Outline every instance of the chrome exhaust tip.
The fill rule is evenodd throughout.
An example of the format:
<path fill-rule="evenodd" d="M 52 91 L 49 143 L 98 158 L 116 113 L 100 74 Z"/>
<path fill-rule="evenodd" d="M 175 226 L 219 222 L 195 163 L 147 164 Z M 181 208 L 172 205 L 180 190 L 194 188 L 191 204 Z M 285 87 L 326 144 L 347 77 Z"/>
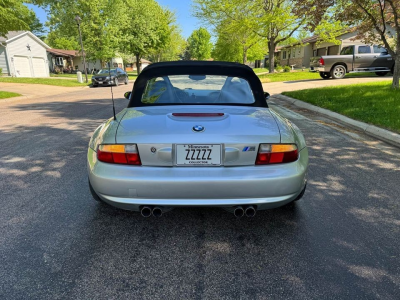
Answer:
<path fill-rule="evenodd" d="M 150 207 L 146 206 L 142 207 L 141 211 L 141 215 L 144 217 L 146 217 L 146 218 L 151 216 L 152 212 L 152 209 Z"/>
<path fill-rule="evenodd" d="M 163 213 L 163 212 L 161 207 L 155 207 L 154 209 L 153 207 L 152 213 L 154 217 L 161 217 Z"/>
<path fill-rule="evenodd" d="M 254 206 L 250 206 L 246 208 L 245 211 L 245 215 L 248 217 L 254 217 L 256 214 L 256 210 Z"/>
<path fill-rule="evenodd" d="M 234 215 L 236 218 L 240 218 L 244 216 L 244 211 L 243 207 L 239 206 L 237 207 L 235 207 L 234 211 Z"/>

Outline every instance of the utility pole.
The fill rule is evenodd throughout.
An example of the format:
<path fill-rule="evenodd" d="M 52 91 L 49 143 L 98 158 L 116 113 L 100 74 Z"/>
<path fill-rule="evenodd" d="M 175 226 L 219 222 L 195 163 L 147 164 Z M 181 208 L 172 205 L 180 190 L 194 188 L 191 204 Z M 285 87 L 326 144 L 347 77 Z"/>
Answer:
<path fill-rule="evenodd" d="M 80 26 L 81 19 L 78 15 L 77 17 L 76 15 L 75 20 L 77 23 L 79 33 L 81 48 L 83 60 L 85 76 L 86 78 L 86 83 L 88 83 L 88 78 L 86 64 L 84 49 L 82 40 L 82 36 Z"/>

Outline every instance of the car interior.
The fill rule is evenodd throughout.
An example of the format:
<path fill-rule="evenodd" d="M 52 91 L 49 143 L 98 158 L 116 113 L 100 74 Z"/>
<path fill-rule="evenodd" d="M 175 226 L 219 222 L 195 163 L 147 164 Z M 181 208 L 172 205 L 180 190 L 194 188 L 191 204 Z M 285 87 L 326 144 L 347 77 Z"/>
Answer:
<path fill-rule="evenodd" d="M 198 104 L 234 103 L 249 104 L 254 103 L 254 98 L 250 87 L 247 81 L 241 78 L 236 77 L 197 75 L 189 75 L 181 76 L 170 76 L 159 77 L 149 80 L 142 98 L 142 103 L 167 103 L 176 104 L 183 103 Z"/>

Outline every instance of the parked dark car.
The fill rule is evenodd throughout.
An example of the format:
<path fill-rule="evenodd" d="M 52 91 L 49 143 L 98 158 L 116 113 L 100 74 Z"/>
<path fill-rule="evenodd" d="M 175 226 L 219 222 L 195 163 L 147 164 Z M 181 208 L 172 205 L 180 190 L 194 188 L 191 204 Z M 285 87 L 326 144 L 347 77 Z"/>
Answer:
<path fill-rule="evenodd" d="M 127 85 L 129 80 L 128 75 L 125 71 L 120 68 L 110 69 L 102 69 L 96 74 L 92 76 L 92 86 L 95 87 L 102 85 L 106 86 L 113 85 L 117 86 L 121 83 L 125 83 Z"/>

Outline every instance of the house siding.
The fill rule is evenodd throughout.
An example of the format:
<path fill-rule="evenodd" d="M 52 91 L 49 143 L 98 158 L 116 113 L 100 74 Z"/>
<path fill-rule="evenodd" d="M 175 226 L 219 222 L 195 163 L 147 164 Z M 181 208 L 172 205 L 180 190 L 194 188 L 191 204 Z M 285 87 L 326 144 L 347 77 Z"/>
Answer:
<path fill-rule="evenodd" d="M 73 68 L 78 70 L 82 72 L 84 72 L 84 66 L 82 57 L 77 57 L 73 58 Z M 86 61 L 87 67 L 89 70 L 90 71 L 93 69 L 99 70 L 102 69 L 101 63 L 100 60 L 93 61 L 87 60 Z"/>
<path fill-rule="evenodd" d="M 7 43 L 7 49 L 10 56 L 11 61 L 10 72 L 13 76 L 15 74 L 15 70 L 12 61 L 14 56 L 21 56 L 28 57 L 30 63 L 31 73 L 34 74 L 33 66 L 31 62 L 33 57 L 43 58 L 45 60 L 45 64 L 48 65 L 47 55 L 46 48 L 27 34 L 18 38 Z M 47 67 L 47 76 L 49 76 L 49 71 Z M 29 51 L 27 45 L 31 46 Z"/>
<path fill-rule="evenodd" d="M 2 73 L 4 74 L 8 74 L 9 73 L 7 60 L 6 51 L 5 47 L 1 46 L 0 47 L 0 68 L 2 69 Z"/>

